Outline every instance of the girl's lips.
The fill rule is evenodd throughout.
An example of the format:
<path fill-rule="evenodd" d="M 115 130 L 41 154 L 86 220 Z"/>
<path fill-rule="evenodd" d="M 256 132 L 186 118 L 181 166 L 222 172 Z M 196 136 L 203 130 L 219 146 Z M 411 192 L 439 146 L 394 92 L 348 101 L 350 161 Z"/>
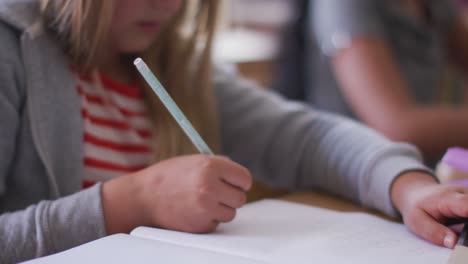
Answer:
<path fill-rule="evenodd" d="M 150 33 L 155 32 L 159 30 L 159 26 L 160 26 L 158 22 L 145 21 L 141 22 L 138 22 L 137 26 L 145 32 Z"/>

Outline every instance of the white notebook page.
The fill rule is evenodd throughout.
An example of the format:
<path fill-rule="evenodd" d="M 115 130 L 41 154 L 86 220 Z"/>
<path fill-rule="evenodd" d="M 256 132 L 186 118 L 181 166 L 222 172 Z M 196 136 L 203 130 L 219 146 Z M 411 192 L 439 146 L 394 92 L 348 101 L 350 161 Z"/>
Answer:
<path fill-rule="evenodd" d="M 176 246 L 170 243 L 145 239 L 123 234 L 119 234 L 103 238 L 61 253 L 27 262 L 27 264 L 93 264 L 101 264 L 105 263 L 122 264 L 136 263 L 141 264 L 166 263 L 191 264 L 216 264 L 220 263 L 231 264 L 268 264 L 243 258 L 242 257 L 202 250 L 190 247 Z"/>
<path fill-rule="evenodd" d="M 445 263 L 449 259 L 450 250 L 433 245 L 416 237 L 407 230 L 404 225 L 387 221 L 371 215 L 360 213 L 342 213 L 288 202 L 273 200 L 265 200 L 245 206 L 240 209 L 235 220 L 231 223 L 221 225 L 214 234 L 197 235 L 144 227 L 133 230 L 132 235 L 186 246 L 227 253 L 272 263 L 309 263 L 313 260 L 325 263 L 384 263 L 412 264 L 416 263 L 435 264 Z"/>

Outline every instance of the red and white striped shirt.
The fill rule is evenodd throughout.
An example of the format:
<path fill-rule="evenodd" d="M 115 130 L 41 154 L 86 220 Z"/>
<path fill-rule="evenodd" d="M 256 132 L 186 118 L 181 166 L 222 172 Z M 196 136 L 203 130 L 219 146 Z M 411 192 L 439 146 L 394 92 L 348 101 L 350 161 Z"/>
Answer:
<path fill-rule="evenodd" d="M 150 124 L 140 89 L 138 85 L 128 86 L 120 84 L 101 74 L 94 79 L 100 80 L 95 82 L 90 79 L 79 75 L 77 89 L 81 99 L 81 111 L 83 120 L 84 136 L 84 169 L 83 188 L 89 187 L 97 182 L 104 181 L 142 169 L 149 165 L 151 157 L 150 138 L 151 140 Z"/>

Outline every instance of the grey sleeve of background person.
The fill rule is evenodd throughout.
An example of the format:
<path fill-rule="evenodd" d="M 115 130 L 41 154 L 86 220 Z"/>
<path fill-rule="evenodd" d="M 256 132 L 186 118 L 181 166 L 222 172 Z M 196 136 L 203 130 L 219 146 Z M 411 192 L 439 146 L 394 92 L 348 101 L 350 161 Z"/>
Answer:
<path fill-rule="evenodd" d="M 352 40 L 357 37 L 384 37 L 384 32 L 385 28 L 378 12 L 378 5 L 386 1 L 364 0 L 313 0 L 310 5 L 310 17 L 311 29 L 316 40 L 322 52 L 329 56 L 333 56 L 339 50 L 348 47 Z"/>
<path fill-rule="evenodd" d="M 275 187 L 284 187 L 293 190 L 299 190 L 315 188 L 324 190 L 359 203 L 365 206 L 377 209 L 391 216 L 398 216 L 390 199 L 390 187 L 396 177 L 407 171 L 431 171 L 422 165 L 420 153 L 415 148 L 406 144 L 392 142 L 372 130 L 350 120 L 334 115 L 313 110 L 299 103 L 287 102 L 276 95 L 261 90 L 253 83 L 223 74 L 217 74 L 217 89 L 220 112 L 223 153 L 250 169 L 254 175 L 263 182 Z"/>
<path fill-rule="evenodd" d="M 19 48 L 18 37 L 4 26 L 0 24 L 0 42 L 3 46 L 0 50 L 0 193 L 0 264 L 16 263 L 25 260 L 46 255 L 67 249 L 101 237 L 105 235 L 105 229 L 100 196 L 100 185 L 67 197 L 61 198 L 54 201 L 43 201 L 20 211 L 12 212 L 6 212 L 2 210 L 3 198 L 7 190 L 7 184 L 10 168 L 14 164 L 15 146 L 17 140 L 24 95 L 22 89 L 23 76 Z M 35 177 L 33 170 L 30 177 Z"/>
<path fill-rule="evenodd" d="M 313 0 L 310 6 L 310 27 L 316 40 L 323 53 L 329 56 L 335 55 L 338 50 L 345 48 L 349 45 L 354 38 L 361 37 L 378 37 L 385 38 L 386 26 L 383 20 L 383 8 L 390 8 L 390 2 L 395 0 L 381 0 L 377 1 L 373 0 Z M 428 7 L 434 21 L 433 23 L 439 32 L 445 33 L 450 31 L 453 26 L 455 21 L 460 17 L 460 12 L 457 11 L 454 1 L 438 0 L 429 0 L 424 2 Z M 406 15 L 401 12 L 401 16 Z"/>

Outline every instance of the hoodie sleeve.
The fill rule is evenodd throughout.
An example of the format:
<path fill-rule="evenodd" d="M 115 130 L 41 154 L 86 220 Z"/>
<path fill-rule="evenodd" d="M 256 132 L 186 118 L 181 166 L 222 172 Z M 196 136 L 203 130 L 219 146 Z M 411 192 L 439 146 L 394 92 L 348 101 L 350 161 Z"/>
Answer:
<path fill-rule="evenodd" d="M 410 171 L 432 172 L 421 163 L 421 156 L 417 149 L 409 144 L 392 142 L 371 129 L 343 117 L 315 110 L 299 103 L 288 102 L 276 95 L 259 88 L 253 83 L 220 73 L 217 77 L 217 90 L 220 113 L 223 153 L 251 170 L 255 176 L 268 185 L 292 190 L 321 189 L 354 201 L 368 207 L 377 209 L 391 216 L 398 216 L 389 196 L 392 182 L 401 174 Z"/>
<path fill-rule="evenodd" d="M 2 212 L 0 215 L 0 239 L 1 243 L 0 252 L 0 262 L 6 264 L 11 263 L 15 263 L 56 253 L 78 246 L 105 236 L 105 227 L 100 195 L 101 191 L 101 185 L 97 185 L 69 196 L 52 201 L 42 201 L 23 210 L 8 213 Z"/>

